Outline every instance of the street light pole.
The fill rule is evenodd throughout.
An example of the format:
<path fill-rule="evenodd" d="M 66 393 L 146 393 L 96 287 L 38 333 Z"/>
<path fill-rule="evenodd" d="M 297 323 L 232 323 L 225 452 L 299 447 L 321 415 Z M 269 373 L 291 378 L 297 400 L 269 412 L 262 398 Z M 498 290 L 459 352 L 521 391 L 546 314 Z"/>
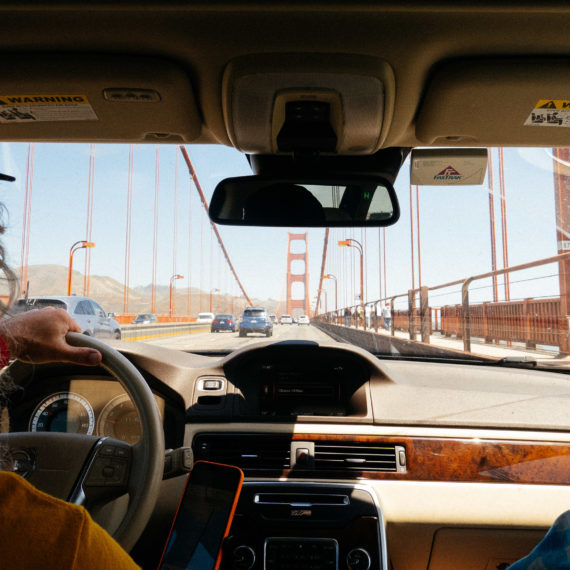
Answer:
<path fill-rule="evenodd" d="M 169 298 L 169 315 L 171 318 L 174 310 L 175 300 L 173 302 L 173 282 L 178 279 L 182 279 L 185 277 L 182 275 L 176 274 L 171 277 L 170 281 Z"/>
<path fill-rule="evenodd" d="M 84 240 L 79 240 L 72 245 L 70 249 L 69 256 L 68 272 L 67 289 L 67 296 L 71 296 L 72 284 L 73 258 L 73 255 L 77 250 L 87 248 L 87 249 L 95 247 L 95 243 Z"/>
<path fill-rule="evenodd" d="M 214 292 L 218 292 L 221 290 L 217 288 L 210 290 L 209 301 L 209 312 L 212 313 L 213 311 L 213 294 Z"/>
<path fill-rule="evenodd" d="M 334 275 L 330 274 L 328 274 L 323 276 L 323 279 L 333 279 L 335 284 L 335 311 L 338 310 L 338 286 L 337 279 Z"/>
<path fill-rule="evenodd" d="M 348 239 L 338 241 L 338 246 L 343 247 L 354 247 L 359 251 L 360 255 L 360 305 L 363 306 L 364 302 L 363 279 L 363 250 L 362 246 L 360 242 L 356 240 L 351 238 L 346 238 Z"/>

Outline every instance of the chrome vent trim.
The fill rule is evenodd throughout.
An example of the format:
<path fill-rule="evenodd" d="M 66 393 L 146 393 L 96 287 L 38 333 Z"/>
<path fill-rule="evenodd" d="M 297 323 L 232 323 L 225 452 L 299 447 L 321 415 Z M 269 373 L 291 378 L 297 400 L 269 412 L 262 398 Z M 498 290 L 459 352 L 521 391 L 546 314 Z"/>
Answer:
<path fill-rule="evenodd" d="M 195 437 L 193 447 L 195 460 L 205 460 L 237 466 L 245 470 L 275 470 L 290 469 L 290 456 L 291 438 L 286 436 L 254 434 L 200 434 Z"/>
<path fill-rule="evenodd" d="M 341 471 L 363 471 L 396 472 L 401 470 L 397 458 L 397 449 L 402 451 L 403 447 L 392 444 L 388 444 L 373 442 L 320 441 L 315 443 L 314 457 L 316 470 Z"/>

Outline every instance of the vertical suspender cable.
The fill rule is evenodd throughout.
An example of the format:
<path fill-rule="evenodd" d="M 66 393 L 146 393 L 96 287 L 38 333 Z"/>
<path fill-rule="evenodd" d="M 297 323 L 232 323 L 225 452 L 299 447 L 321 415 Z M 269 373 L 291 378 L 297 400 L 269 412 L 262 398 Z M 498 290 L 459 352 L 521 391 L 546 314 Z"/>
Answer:
<path fill-rule="evenodd" d="M 378 273 L 379 279 L 379 299 L 383 299 L 382 288 L 382 272 L 383 274 L 382 267 L 382 228 L 378 228 L 378 251 L 379 275 Z"/>
<path fill-rule="evenodd" d="M 192 219 L 192 200 L 193 192 L 191 191 L 192 181 L 190 181 L 189 196 L 189 209 L 188 218 L 189 222 L 188 229 L 188 264 L 187 273 L 188 277 L 187 302 L 187 312 L 188 318 L 191 318 L 192 310 L 192 302 L 191 298 L 192 290 L 191 292 L 192 286 L 192 230 L 193 226 Z"/>
<path fill-rule="evenodd" d="M 200 269 L 199 286 L 200 291 L 199 300 L 199 312 L 203 311 L 202 305 L 202 301 L 204 286 L 204 215 L 201 211 L 200 220 L 201 220 L 200 227 L 200 260 L 199 265 Z"/>
<path fill-rule="evenodd" d="M 23 214 L 21 253 L 21 273 L 20 290 L 27 292 L 30 232 L 31 219 L 31 215 L 34 161 L 34 143 L 28 143 L 27 147 L 26 162 L 25 196 Z"/>
<path fill-rule="evenodd" d="M 503 147 L 498 148 L 499 156 L 500 187 L 501 207 L 502 244 L 503 248 L 503 267 L 505 268 L 509 267 L 508 250 L 508 237 L 507 224 L 506 201 L 506 195 L 504 171 L 504 164 Z M 509 273 L 504 273 L 504 280 L 505 300 L 510 302 L 510 284 Z"/>
<path fill-rule="evenodd" d="M 489 207 L 490 229 L 491 253 L 491 269 L 493 272 L 497 270 L 496 249 L 495 216 L 494 197 L 493 167 L 492 152 L 492 148 L 488 148 L 488 181 Z M 493 302 L 498 302 L 498 280 L 496 275 L 492 275 Z"/>
<path fill-rule="evenodd" d="M 364 273 L 363 280 L 364 278 L 363 291 L 363 300 L 360 302 L 365 303 L 368 299 L 367 276 L 368 272 L 366 263 L 364 263 L 364 267 L 363 271 Z M 367 233 L 366 228 L 361 228 L 361 242 L 363 250 L 363 255 L 364 259 L 367 259 L 366 255 L 367 251 Z"/>
<path fill-rule="evenodd" d="M 175 156 L 174 185 L 174 200 L 173 223 L 173 232 L 172 271 L 172 275 L 177 275 L 177 248 L 178 234 L 177 236 L 178 228 L 178 177 L 179 155 L 176 151 Z M 172 315 L 176 316 L 176 279 L 171 280 L 172 293 L 171 295 L 172 309 Z"/>
<path fill-rule="evenodd" d="M 90 143 L 89 152 L 88 190 L 87 201 L 86 228 L 85 239 L 90 242 L 92 241 L 93 212 L 94 194 L 95 151 L 95 145 Z M 84 276 L 83 293 L 84 296 L 89 296 L 90 280 L 91 252 L 91 248 L 85 248 L 85 255 Z"/>
<path fill-rule="evenodd" d="M 386 298 L 388 296 L 387 285 L 386 254 L 386 228 L 383 228 L 383 258 L 384 266 L 383 264 L 384 274 L 384 294 Z"/>
<path fill-rule="evenodd" d="M 421 290 L 422 285 L 421 266 L 421 250 L 420 227 L 420 215 L 419 192 L 419 187 L 420 186 L 416 185 L 416 207 L 417 229 L 417 248 L 418 270 L 418 286 Z"/>
<path fill-rule="evenodd" d="M 124 270 L 123 314 L 128 314 L 129 310 L 129 297 L 130 275 L 131 234 L 132 214 L 132 201 L 133 187 L 134 165 L 134 146 L 132 143 L 129 147 L 128 170 L 127 190 L 126 211 L 125 251 Z"/>
<path fill-rule="evenodd" d="M 317 300 L 316 307 L 320 307 L 320 301 L 323 283 L 323 275 L 325 274 L 325 270 L 327 255 L 328 244 L 329 234 L 329 228 L 327 227 L 325 231 L 323 249 L 321 267 L 319 278 L 319 282 L 317 294 Z"/>
<path fill-rule="evenodd" d="M 156 145 L 155 180 L 154 212 L 153 252 L 152 267 L 152 280 L 151 303 L 151 313 L 157 313 L 157 297 L 156 293 L 157 289 L 157 263 L 158 241 L 158 216 L 159 194 L 160 172 L 160 146 Z"/>
<path fill-rule="evenodd" d="M 410 193 L 409 197 L 410 209 L 410 221 L 411 243 L 411 269 L 412 285 L 412 289 L 415 289 L 415 266 L 414 243 L 414 234 L 413 211 L 413 203 L 412 186 L 410 183 Z"/>

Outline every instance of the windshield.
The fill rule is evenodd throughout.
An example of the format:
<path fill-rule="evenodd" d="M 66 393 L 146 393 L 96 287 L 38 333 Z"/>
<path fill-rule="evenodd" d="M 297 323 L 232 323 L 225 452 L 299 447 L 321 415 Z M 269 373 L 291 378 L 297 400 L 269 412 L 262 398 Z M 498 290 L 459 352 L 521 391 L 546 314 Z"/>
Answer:
<path fill-rule="evenodd" d="M 222 146 L 78 144 L 2 144 L 2 172 L 17 177 L 14 183 L 2 182 L 3 199 L 10 217 L 4 241 L 10 264 L 19 275 L 20 297 L 46 295 L 78 295 L 92 298 L 120 323 L 124 340 L 134 320 L 158 317 L 156 325 L 143 341 L 191 352 L 228 352 L 271 335 L 274 340 L 304 339 L 330 343 L 341 338 L 377 354 L 398 357 L 511 359 L 525 357 L 547 364 L 566 365 L 568 350 L 567 270 L 570 263 L 568 192 L 570 188 L 568 149 L 513 148 L 489 149 L 489 168 L 483 184 L 472 186 L 411 186 L 409 157 L 394 183 L 402 214 L 398 224 L 385 228 L 278 228 L 215 226 L 209 222 L 200 192 L 208 204 L 216 185 L 224 178 L 252 174 L 244 154 Z M 235 316 L 268 318 L 265 327 L 228 331 L 228 335 L 214 335 L 205 321 Z M 305 314 L 310 320 L 309 327 L 294 327 Z M 369 334 L 366 338 L 353 334 L 356 328 Z M 180 334 L 171 335 L 174 324 Z M 190 164 L 197 175 L 191 179 Z"/>

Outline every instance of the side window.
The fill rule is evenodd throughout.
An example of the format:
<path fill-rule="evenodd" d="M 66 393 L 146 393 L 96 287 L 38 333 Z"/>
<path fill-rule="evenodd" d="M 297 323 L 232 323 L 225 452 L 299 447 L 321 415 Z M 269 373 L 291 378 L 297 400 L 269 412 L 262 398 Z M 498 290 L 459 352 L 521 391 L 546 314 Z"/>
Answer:
<path fill-rule="evenodd" d="M 88 301 L 83 301 L 79 302 L 75 310 L 75 314 L 87 315 L 91 315 L 95 314 L 93 309 Z"/>
<path fill-rule="evenodd" d="M 90 302 L 95 312 L 95 315 L 99 317 L 106 317 L 106 313 L 103 310 L 98 304 L 93 301 Z"/>

